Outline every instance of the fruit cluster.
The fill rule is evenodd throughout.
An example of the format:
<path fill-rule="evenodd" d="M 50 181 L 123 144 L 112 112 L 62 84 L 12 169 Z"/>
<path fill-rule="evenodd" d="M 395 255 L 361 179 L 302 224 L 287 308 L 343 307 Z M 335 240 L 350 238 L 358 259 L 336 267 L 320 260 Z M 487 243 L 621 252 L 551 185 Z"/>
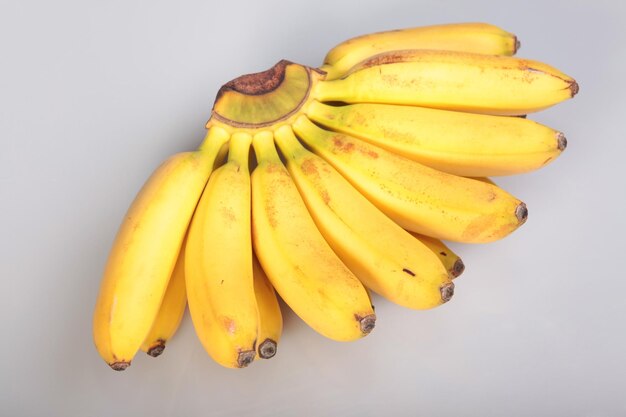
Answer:
<path fill-rule="evenodd" d="M 489 24 L 453 24 L 378 33 L 347 40 L 331 50 L 318 70 L 283 60 L 265 72 L 242 76 L 224 85 L 217 95 L 205 139 L 197 151 L 173 155 L 154 172 L 133 202 L 119 230 L 107 264 L 95 310 L 94 337 L 98 352 L 115 371 L 127 368 L 139 348 L 156 357 L 178 328 L 187 302 L 197 335 L 212 358 L 225 367 L 242 368 L 256 359 L 274 356 L 283 326 L 275 291 L 302 320 L 325 337 L 341 341 L 355 340 L 373 331 L 376 319 L 368 289 L 408 309 L 430 309 L 450 300 L 454 291 L 453 280 L 465 269 L 461 259 L 438 239 L 476 244 L 504 238 L 526 221 L 526 205 L 486 177 L 524 173 L 547 165 L 567 147 L 563 133 L 524 118 L 529 113 L 544 109 L 574 96 L 579 88 L 573 79 L 545 63 L 511 57 L 520 46 L 515 36 Z"/>

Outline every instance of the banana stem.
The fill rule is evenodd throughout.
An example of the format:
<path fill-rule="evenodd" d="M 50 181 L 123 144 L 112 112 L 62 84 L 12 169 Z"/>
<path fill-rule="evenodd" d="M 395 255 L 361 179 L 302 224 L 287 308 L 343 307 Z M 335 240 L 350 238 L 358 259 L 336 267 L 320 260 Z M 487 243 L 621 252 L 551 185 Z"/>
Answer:
<path fill-rule="evenodd" d="M 252 141 L 252 137 L 249 133 L 237 132 L 232 135 L 230 142 L 228 160 L 230 162 L 236 163 L 238 165 L 247 169 L 248 165 L 248 160 L 250 145 Z"/>
<path fill-rule="evenodd" d="M 295 159 L 300 155 L 307 151 L 300 143 L 296 137 L 291 126 L 286 125 L 281 127 L 275 131 L 274 138 L 280 149 L 283 154 L 288 161 Z"/>
<path fill-rule="evenodd" d="M 272 132 L 264 131 L 259 133 L 254 136 L 252 142 L 256 157 L 259 165 L 263 163 L 281 163 L 281 161 L 275 147 L 274 142 L 274 138 Z"/>
<path fill-rule="evenodd" d="M 213 152 L 216 156 L 222 145 L 227 142 L 230 136 L 228 132 L 222 128 L 216 126 L 212 126 L 208 131 L 203 141 L 200 145 L 198 149 L 199 152 L 204 153 L 204 152 L 209 153 Z"/>

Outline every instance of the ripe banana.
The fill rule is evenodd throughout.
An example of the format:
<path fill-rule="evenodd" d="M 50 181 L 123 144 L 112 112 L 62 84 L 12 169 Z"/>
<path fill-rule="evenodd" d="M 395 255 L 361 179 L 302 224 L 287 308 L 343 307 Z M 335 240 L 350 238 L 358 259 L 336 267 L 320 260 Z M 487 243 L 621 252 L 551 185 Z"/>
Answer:
<path fill-rule="evenodd" d="M 353 274 L 338 258 L 323 238 L 309 214 L 290 175 L 280 160 L 273 143 L 273 134 L 267 130 L 254 135 L 253 145 L 257 158 L 257 165 L 252 174 L 252 193 L 253 241 L 254 249 L 263 268 L 275 289 L 296 314 L 315 330 L 326 337 L 340 341 L 354 340 L 366 335 L 374 328 L 375 316 L 365 288 Z"/>
<path fill-rule="evenodd" d="M 171 276 L 157 316 L 148 335 L 141 346 L 141 350 L 145 352 L 152 357 L 156 357 L 162 354 L 168 342 L 176 332 L 183 318 L 187 303 L 184 270 L 185 242 L 183 242 L 177 261 Z"/>
<path fill-rule="evenodd" d="M 265 359 L 269 359 L 276 355 L 277 346 L 281 336 L 283 323 L 281 310 L 274 290 L 265 273 L 261 267 L 255 255 L 253 258 L 253 266 L 254 286 L 259 313 L 259 327 L 257 353 L 260 358 Z"/>
<path fill-rule="evenodd" d="M 348 134 L 441 171 L 462 176 L 493 176 L 525 173 L 542 167 L 555 159 L 566 147 L 567 141 L 562 133 L 528 119 L 468 113 L 420 107 L 384 104 L 363 103 L 340 106 L 334 106 L 314 101 L 308 106 L 307 114 L 312 120 L 331 130 Z"/>
<path fill-rule="evenodd" d="M 320 68 L 328 74 L 326 79 L 336 79 L 344 75 L 355 65 L 365 59 L 377 54 L 396 50 L 415 49 L 427 49 L 460 51 L 493 55 L 515 55 L 520 45 L 516 36 L 493 25 L 482 23 L 460 23 L 428 26 L 374 33 L 353 38 L 339 44 L 329 51 L 324 60 L 324 65 Z"/>
<path fill-rule="evenodd" d="M 228 133 L 216 126 L 209 131 L 204 143 L 198 151 L 177 154 L 165 161 L 149 178 L 130 207 L 118 232 L 106 265 L 94 313 L 93 328 L 94 341 L 98 351 L 105 361 L 115 370 L 125 370 L 148 335 L 157 315 L 193 212 L 211 171 L 213 163 L 221 145 L 228 139 Z"/>
<path fill-rule="evenodd" d="M 225 367 L 242 368 L 250 364 L 255 356 L 258 327 L 258 312 L 253 283 L 250 210 L 251 206 L 250 183 L 248 160 L 251 138 L 248 133 L 236 132 L 231 137 L 227 163 L 212 172 L 191 222 L 186 249 L 185 266 L 186 284 L 190 311 L 195 330 L 205 349 L 214 360 Z"/>
<path fill-rule="evenodd" d="M 369 288 L 395 303 L 413 309 L 429 309 L 448 301 L 452 296 L 454 288 L 443 265 L 435 254 L 382 213 L 326 162 L 305 149 L 296 139 L 290 126 L 282 126 L 275 131 L 275 139 L 287 162 L 287 167 L 317 227 L 335 252 L 351 271 Z"/>
<path fill-rule="evenodd" d="M 300 116 L 293 124 L 294 131 L 312 150 L 332 165 L 381 210 L 404 228 L 411 231 L 441 239 L 470 243 L 490 242 L 504 237 L 521 225 L 527 218 L 527 209 L 523 203 L 497 187 L 478 181 L 443 173 L 344 134 L 329 132 L 316 126 L 304 116 Z"/>
<path fill-rule="evenodd" d="M 503 56 L 476 54 L 452 51 L 418 50 L 406 50 L 383 53 L 370 58 L 353 67 L 348 74 L 339 80 L 320 81 L 315 86 L 311 96 L 321 101 L 381 103 L 411 105 L 501 115 L 520 115 L 541 110 L 574 96 L 578 91 L 578 85 L 571 77 L 548 65 L 535 61 Z"/>
<path fill-rule="evenodd" d="M 409 232 L 423 244 L 427 246 L 431 251 L 437 255 L 447 271 L 451 279 L 454 279 L 460 276 L 465 270 L 465 266 L 461 258 L 449 248 L 440 240 L 428 236 L 422 235 L 413 232 Z"/>
<path fill-rule="evenodd" d="M 481 23 L 466 23 L 382 32 L 350 39 L 330 50 L 321 69 L 282 60 L 266 71 L 240 76 L 220 88 L 207 125 L 208 135 L 198 151 L 175 155 L 156 170 L 133 202 L 115 240 L 105 271 L 94 315 L 94 341 L 101 356 L 114 370 L 126 369 L 139 348 L 156 357 L 176 330 L 185 308 L 185 293 L 198 337 L 209 355 L 224 367 L 239 368 L 275 354 L 282 329 L 282 317 L 276 293 L 313 329 L 332 340 L 346 341 L 361 338 L 373 329 L 376 319 L 369 295 L 370 288 L 400 305 L 417 309 L 433 308 L 453 296 L 453 280 L 464 271 L 464 262 L 439 239 L 480 244 L 503 238 L 527 220 L 527 205 L 494 184 L 487 176 L 519 174 L 541 168 L 559 156 L 568 143 L 561 132 L 522 118 L 574 96 L 579 90 L 575 80 L 551 66 L 536 61 L 512 58 L 519 46 L 515 36 L 495 26 Z M 251 144 L 256 158 L 249 161 Z"/>

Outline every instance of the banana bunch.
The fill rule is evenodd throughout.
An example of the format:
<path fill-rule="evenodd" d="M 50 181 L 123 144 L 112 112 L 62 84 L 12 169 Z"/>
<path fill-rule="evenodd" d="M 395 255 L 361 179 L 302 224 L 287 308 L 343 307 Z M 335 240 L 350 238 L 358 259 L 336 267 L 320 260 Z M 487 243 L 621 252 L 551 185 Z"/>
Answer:
<path fill-rule="evenodd" d="M 487 177 L 525 173 L 545 166 L 561 154 L 567 143 L 563 133 L 527 119 L 526 115 L 549 107 L 574 96 L 579 89 L 575 80 L 545 63 L 512 57 L 520 46 L 515 36 L 492 25 L 472 23 L 434 26 L 369 34 L 336 45 L 317 69 L 283 60 L 265 72 L 241 76 L 225 84 L 219 91 L 207 126 L 208 134 L 198 150 L 173 155 L 154 172 L 131 205 L 115 239 L 106 267 L 94 314 L 94 340 L 101 357 L 115 370 L 126 369 L 139 349 L 158 357 L 180 325 L 187 303 L 196 333 L 208 354 L 224 367 L 244 368 L 257 358 L 271 358 L 276 352 L 282 329 L 281 311 L 276 294 L 311 328 L 334 341 L 353 341 L 371 333 L 376 321 L 370 290 L 404 307 L 429 310 L 450 300 L 454 292 L 453 280 L 465 270 L 462 260 L 441 241 L 484 243 L 504 238 L 527 220 L 527 205 L 491 182 Z"/>

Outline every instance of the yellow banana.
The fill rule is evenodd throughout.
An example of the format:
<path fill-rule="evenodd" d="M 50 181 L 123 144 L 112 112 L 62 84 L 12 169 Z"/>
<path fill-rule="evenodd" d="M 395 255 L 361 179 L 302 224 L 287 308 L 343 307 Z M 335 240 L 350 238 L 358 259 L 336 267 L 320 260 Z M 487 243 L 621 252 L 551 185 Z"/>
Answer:
<path fill-rule="evenodd" d="M 316 126 L 304 116 L 300 116 L 293 124 L 294 131 L 312 150 L 332 165 L 374 204 L 397 223 L 405 229 L 441 239 L 471 243 L 479 243 L 497 240 L 509 234 L 526 220 L 527 210 L 523 203 L 497 187 L 481 182 L 440 172 L 365 142 L 340 133 L 326 131 Z"/>
<path fill-rule="evenodd" d="M 274 146 L 272 132 L 265 131 L 254 135 L 253 144 L 258 163 L 252 175 L 253 246 L 261 265 L 275 289 L 296 314 L 315 330 L 326 337 L 340 341 L 354 340 L 366 335 L 374 328 L 375 316 L 366 291 L 362 284 L 335 254 L 320 233 L 307 210 L 292 179 L 280 160 Z"/>
<path fill-rule="evenodd" d="M 308 107 L 307 114 L 314 121 L 332 130 L 351 135 L 436 169 L 460 176 L 493 176 L 525 173 L 542 167 L 560 155 L 568 143 L 562 133 L 528 119 L 468 113 L 412 106 L 364 103 L 341 106 L 333 106 L 314 101 Z"/>
<path fill-rule="evenodd" d="M 579 91 L 575 80 L 551 66 L 535 61 L 510 57 L 449 51 L 419 50 L 405 50 L 379 54 L 364 61 L 352 68 L 348 74 L 341 79 L 329 81 L 318 81 L 311 96 L 321 101 L 358 102 L 412 105 L 500 115 L 519 115 L 541 110 L 574 96 Z"/>
<path fill-rule="evenodd" d="M 261 267 L 255 255 L 253 258 L 253 266 L 254 286 L 259 313 L 259 327 L 257 353 L 260 358 L 265 359 L 271 358 L 276 354 L 277 346 L 281 336 L 283 323 L 281 310 L 274 290 L 265 273 Z"/>
<path fill-rule="evenodd" d="M 131 205 L 118 232 L 106 265 L 94 313 L 93 328 L 94 341 L 100 355 L 114 370 L 125 370 L 130 364 L 131 360 L 146 338 L 157 315 L 193 212 L 212 169 L 213 163 L 221 145 L 228 139 L 228 134 L 222 129 L 216 127 L 209 130 L 207 137 L 198 151 L 178 154 L 168 159 L 152 174 Z"/>
<path fill-rule="evenodd" d="M 417 309 L 429 309 L 448 301 L 453 295 L 453 285 L 444 266 L 432 251 L 396 224 L 373 205 L 333 168 L 321 158 L 308 151 L 297 141 L 290 126 L 283 126 L 275 131 L 275 138 L 287 162 L 287 167 L 317 227 L 335 252 L 351 271 L 369 288 L 393 302 L 406 307 Z"/>
<path fill-rule="evenodd" d="M 356 37 L 343 42 L 336 46 L 328 52 L 324 60 L 324 65 L 320 68 L 328 73 L 327 79 L 335 79 L 342 76 L 358 63 L 376 54 L 397 50 L 414 49 L 427 49 L 460 51 L 493 55 L 514 55 L 520 47 L 516 36 L 496 26 L 484 23 L 457 23 L 420 27 L 374 33 Z"/>
<path fill-rule="evenodd" d="M 176 332 L 183 318 L 187 302 L 184 273 L 185 242 L 183 242 L 177 261 L 171 276 L 157 316 L 152 326 L 148 335 L 142 344 L 141 349 L 152 357 L 156 357 L 162 354 L 168 342 Z"/>
<path fill-rule="evenodd" d="M 465 270 L 465 266 L 461 258 L 449 248 L 440 240 L 431 237 L 410 232 L 414 237 L 420 241 L 439 257 L 440 260 L 448 272 L 451 279 L 454 279 L 460 276 Z"/>
<path fill-rule="evenodd" d="M 203 193 L 190 226 L 186 249 L 185 266 L 186 284 L 190 311 L 195 330 L 205 349 L 214 360 L 225 367 L 241 368 L 250 364 L 255 356 L 258 327 L 258 311 L 254 290 L 252 260 L 250 176 L 248 166 L 248 160 L 251 138 L 249 134 L 237 132 L 230 139 L 228 161 L 213 172 Z"/>

